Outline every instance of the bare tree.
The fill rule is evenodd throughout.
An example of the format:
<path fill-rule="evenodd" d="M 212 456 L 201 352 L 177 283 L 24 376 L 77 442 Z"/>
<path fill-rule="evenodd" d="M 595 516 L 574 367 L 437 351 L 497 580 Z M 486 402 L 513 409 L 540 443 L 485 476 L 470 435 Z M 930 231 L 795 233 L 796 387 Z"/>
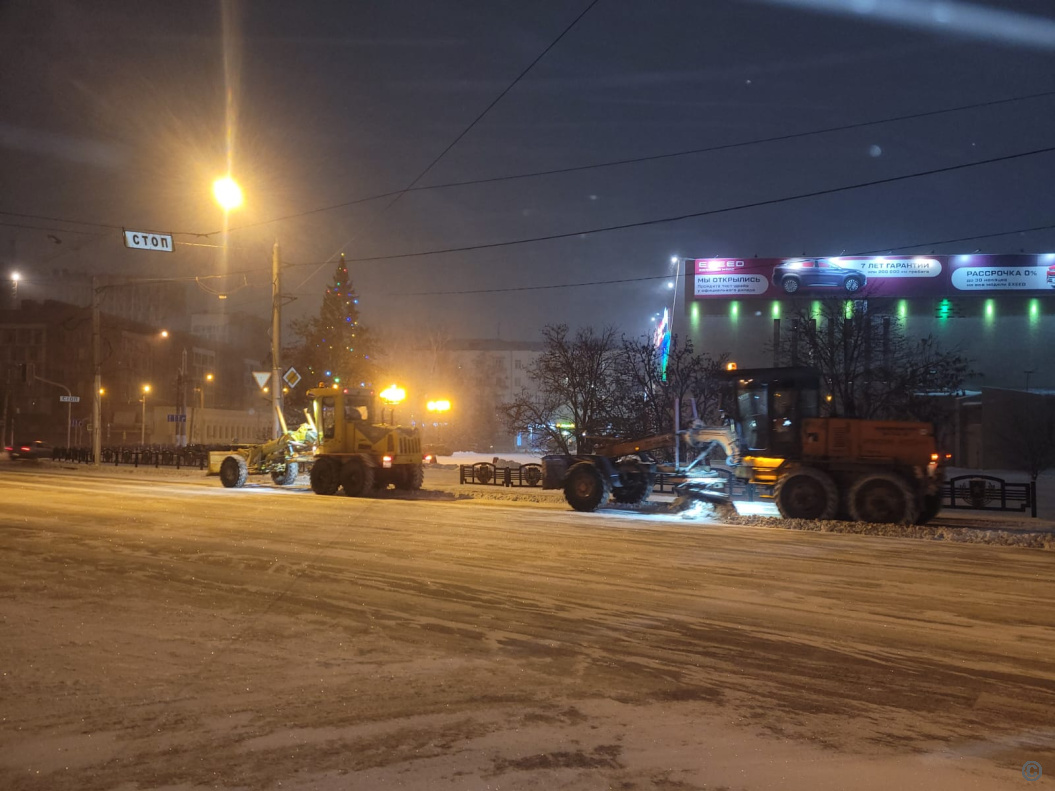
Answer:
<path fill-rule="evenodd" d="M 718 419 L 719 387 L 717 376 L 729 358 L 727 353 L 716 358 L 696 352 L 690 339 L 682 344 L 677 336 L 672 337 L 667 363 L 663 366 L 659 350 L 648 335 L 636 340 L 623 338 L 618 360 L 618 392 L 616 430 L 622 437 L 635 438 L 670 433 L 674 427 L 674 405 L 679 404 L 686 411 L 691 399 L 695 399 L 698 417 L 713 424 Z M 678 416 L 682 426 L 687 425 L 692 416 L 688 411 Z"/>
<path fill-rule="evenodd" d="M 961 389 L 965 378 L 972 374 L 969 360 L 956 351 L 946 351 L 933 337 L 909 339 L 899 318 L 891 312 L 863 301 L 849 302 L 839 298 L 819 302 L 819 311 L 796 310 L 784 324 L 778 344 L 778 355 L 783 364 L 811 366 L 820 371 L 830 392 L 829 412 L 834 416 L 868 419 L 909 418 L 926 421 L 937 421 L 942 417 L 945 399 L 937 397 L 953 395 Z"/>
<path fill-rule="evenodd" d="M 524 391 L 503 408 L 508 428 L 515 433 L 529 433 L 537 447 L 564 452 L 588 452 L 591 448 L 590 436 L 609 434 L 616 396 L 615 389 L 615 329 L 608 326 L 599 332 L 590 327 L 578 329 L 573 335 L 566 324 L 544 326 L 542 333 L 544 348 L 542 354 L 527 368 L 527 375 L 535 385 L 535 393 Z"/>

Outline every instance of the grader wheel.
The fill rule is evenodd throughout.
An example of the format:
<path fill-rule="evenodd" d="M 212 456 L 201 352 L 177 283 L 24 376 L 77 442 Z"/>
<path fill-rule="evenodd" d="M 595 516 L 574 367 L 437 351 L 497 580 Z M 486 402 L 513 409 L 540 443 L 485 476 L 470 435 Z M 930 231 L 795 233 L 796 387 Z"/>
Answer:
<path fill-rule="evenodd" d="M 851 487 L 848 499 L 852 518 L 857 521 L 880 523 L 899 523 L 910 524 L 916 522 L 920 515 L 918 503 L 908 482 L 900 475 L 890 472 L 874 472 L 861 477 Z"/>
<path fill-rule="evenodd" d="M 773 496 L 782 517 L 813 520 L 829 520 L 835 517 L 838 506 L 838 494 L 835 484 L 829 475 L 821 470 L 811 467 L 793 467 L 780 477 L 773 490 Z"/>

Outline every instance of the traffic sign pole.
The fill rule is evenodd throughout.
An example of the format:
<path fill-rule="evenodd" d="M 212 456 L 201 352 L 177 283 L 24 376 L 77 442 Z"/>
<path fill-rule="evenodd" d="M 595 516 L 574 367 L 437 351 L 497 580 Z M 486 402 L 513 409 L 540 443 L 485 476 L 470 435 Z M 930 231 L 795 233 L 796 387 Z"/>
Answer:
<path fill-rule="evenodd" d="M 72 421 L 72 403 L 79 401 L 79 397 L 73 396 L 69 388 L 63 384 L 49 380 L 39 376 L 34 375 L 32 379 L 54 386 L 59 387 L 66 391 L 66 396 L 60 396 L 60 402 L 67 402 L 67 425 L 66 448 L 70 448 L 70 440 Z"/>

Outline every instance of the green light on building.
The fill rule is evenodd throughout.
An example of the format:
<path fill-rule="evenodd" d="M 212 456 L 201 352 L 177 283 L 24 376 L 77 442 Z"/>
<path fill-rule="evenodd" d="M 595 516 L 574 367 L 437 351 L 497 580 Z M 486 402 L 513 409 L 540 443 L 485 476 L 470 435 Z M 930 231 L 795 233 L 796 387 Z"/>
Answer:
<path fill-rule="evenodd" d="M 939 304 L 937 312 L 937 316 L 940 321 L 944 321 L 948 319 L 951 313 L 952 306 L 949 299 L 942 299 Z"/>
<path fill-rule="evenodd" d="M 1039 322 L 1040 316 L 1040 300 L 1035 298 L 1030 300 L 1029 305 L 1029 321 L 1030 325 L 1035 325 Z"/>
<path fill-rule="evenodd" d="M 903 299 L 898 301 L 897 309 L 897 313 L 898 317 L 902 320 L 906 320 L 908 316 L 908 301 Z"/>
<path fill-rule="evenodd" d="M 854 312 L 854 306 L 852 300 L 847 300 L 844 304 L 844 318 L 849 319 L 853 318 Z"/>
<path fill-rule="evenodd" d="M 991 299 L 986 299 L 984 305 L 984 315 L 986 323 L 992 323 L 996 316 L 995 300 Z"/>
<path fill-rule="evenodd" d="M 699 304 L 694 302 L 691 306 L 690 311 L 690 322 L 691 326 L 694 331 L 699 329 L 700 315 L 700 309 Z"/>
<path fill-rule="evenodd" d="M 739 302 L 737 301 L 730 301 L 730 319 L 734 322 L 738 321 L 740 309 Z"/>
<path fill-rule="evenodd" d="M 811 317 L 815 320 L 819 320 L 822 316 L 822 305 L 820 301 L 813 301 L 811 304 Z"/>
<path fill-rule="evenodd" d="M 771 308 L 771 315 L 773 319 L 779 319 L 781 316 L 781 306 L 779 301 L 773 301 Z"/>

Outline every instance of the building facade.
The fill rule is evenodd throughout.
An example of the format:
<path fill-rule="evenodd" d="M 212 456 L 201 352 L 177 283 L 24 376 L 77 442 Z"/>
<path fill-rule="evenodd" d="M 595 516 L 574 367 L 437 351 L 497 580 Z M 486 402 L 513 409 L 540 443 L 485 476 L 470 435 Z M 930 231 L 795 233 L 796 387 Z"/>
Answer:
<path fill-rule="evenodd" d="M 172 445 L 249 442 L 270 436 L 272 422 L 269 402 L 253 380 L 252 372 L 263 367 L 262 355 L 268 342 L 265 334 L 254 349 L 200 339 L 190 334 L 120 318 L 103 311 L 101 318 L 102 440 L 105 445 Z M 89 445 L 94 392 L 91 309 L 54 301 L 24 301 L 15 309 L 0 312 L 0 422 L 5 443 L 40 438 L 57 446 L 74 445 Z"/>

